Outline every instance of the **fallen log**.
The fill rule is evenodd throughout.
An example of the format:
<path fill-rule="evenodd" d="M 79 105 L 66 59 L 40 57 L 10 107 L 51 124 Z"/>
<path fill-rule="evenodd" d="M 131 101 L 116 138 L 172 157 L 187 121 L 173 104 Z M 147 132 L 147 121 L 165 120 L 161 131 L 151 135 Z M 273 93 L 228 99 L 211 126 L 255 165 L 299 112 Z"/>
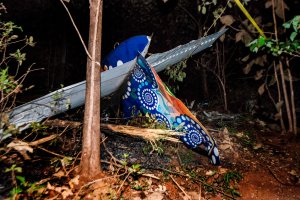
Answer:
<path fill-rule="evenodd" d="M 110 131 L 127 135 L 133 137 L 138 137 L 151 142 L 154 142 L 158 140 L 164 140 L 176 143 L 177 143 L 181 141 L 173 136 L 178 136 L 181 134 L 180 133 L 175 131 L 162 129 L 158 129 L 142 128 L 132 126 L 124 125 L 105 124 L 101 124 L 101 130 L 105 132 L 106 131 Z"/>
<path fill-rule="evenodd" d="M 158 129 L 142 128 L 131 126 L 125 125 L 105 124 L 101 124 L 101 130 L 104 132 L 108 131 L 126 135 L 133 137 L 136 137 L 141 138 L 147 141 L 154 142 L 158 140 L 166 140 L 171 142 L 178 143 L 181 141 L 175 137 L 180 135 L 180 132 L 164 129 Z M 64 128 L 68 126 L 71 128 L 78 128 L 83 124 L 80 122 L 71 121 L 63 120 L 56 119 L 54 120 L 48 120 L 44 122 L 45 125 L 53 127 L 57 127 Z"/>

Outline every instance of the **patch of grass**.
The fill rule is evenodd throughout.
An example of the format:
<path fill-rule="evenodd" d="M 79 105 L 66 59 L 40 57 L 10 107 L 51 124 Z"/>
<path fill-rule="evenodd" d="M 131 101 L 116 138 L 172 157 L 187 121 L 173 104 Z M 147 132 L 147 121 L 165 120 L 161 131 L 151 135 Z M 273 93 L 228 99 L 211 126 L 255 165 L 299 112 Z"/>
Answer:
<path fill-rule="evenodd" d="M 224 190 L 228 193 L 229 193 L 234 197 L 239 197 L 241 196 L 239 192 L 237 190 L 237 185 L 238 183 L 243 177 L 239 172 L 235 171 L 230 171 L 225 174 L 223 178 L 223 184 Z"/>
<path fill-rule="evenodd" d="M 234 199 L 241 196 L 238 190 L 238 184 L 240 180 L 242 180 L 243 177 L 239 172 L 235 171 L 229 171 L 224 174 L 215 173 L 212 175 L 201 175 L 195 174 L 191 171 L 191 179 L 195 181 L 200 182 L 204 190 L 208 193 L 215 194 L 220 193 L 227 197 L 232 197 L 230 198 Z"/>

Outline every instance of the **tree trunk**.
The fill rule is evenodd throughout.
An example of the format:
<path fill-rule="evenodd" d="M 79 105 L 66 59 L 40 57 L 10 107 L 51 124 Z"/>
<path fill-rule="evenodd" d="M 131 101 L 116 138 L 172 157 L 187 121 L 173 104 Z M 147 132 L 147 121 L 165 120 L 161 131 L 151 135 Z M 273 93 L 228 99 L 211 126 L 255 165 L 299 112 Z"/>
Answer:
<path fill-rule="evenodd" d="M 287 87 L 285 83 L 283 67 L 282 61 L 280 59 L 279 63 L 279 67 L 281 78 L 282 85 L 284 98 L 284 102 L 286 107 L 287 114 L 289 127 L 288 128 L 288 132 L 292 133 L 293 131 L 293 125 L 292 116 L 290 108 L 290 104 L 288 95 L 287 91 Z"/>
<path fill-rule="evenodd" d="M 82 150 L 81 165 L 81 176 L 88 178 L 92 178 L 101 172 L 100 157 L 100 81 L 100 67 L 99 65 L 101 56 L 102 14 L 103 0 L 90 0 L 90 16 L 89 37 L 88 50 L 90 54 L 91 58 L 87 57 L 86 84 L 85 111 L 84 115 L 83 138 Z"/>
<path fill-rule="evenodd" d="M 201 86 L 202 88 L 201 94 L 202 93 L 205 100 L 208 100 L 209 95 L 207 76 L 207 72 L 206 74 L 207 70 L 203 67 L 201 67 L 200 72 L 202 84 Z M 198 28 L 198 39 L 199 39 L 203 36 L 202 31 L 202 27 L 201 29 L 199 25 L 197 26 Z M 202 58 L 201 59 L 201 63 L 203 63 Z"/>

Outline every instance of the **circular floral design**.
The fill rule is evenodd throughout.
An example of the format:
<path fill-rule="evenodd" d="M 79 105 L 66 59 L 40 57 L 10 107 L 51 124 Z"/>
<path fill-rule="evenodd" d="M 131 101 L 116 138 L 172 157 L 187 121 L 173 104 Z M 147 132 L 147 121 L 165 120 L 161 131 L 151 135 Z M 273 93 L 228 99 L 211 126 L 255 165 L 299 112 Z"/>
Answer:
<path fill-rule="evenodd" d="M 173 125 L 175 128 L 179 126 L 181 126 L 185 134 L 180 137 L 180 138 L 187 146 L 191 148 L 195 148 L 199 146 L 200 144 L 204 144 L 205 148 L 206 152 L 207 151 L 211 161 L 214 165 L 219 165 L 220 163 L 220 159 L 218 150 L 215 141 L 209 134 L 205 132 L 201 126 L 191 118 L 186 115 L 181 115 L 176 117 L 173 123 Z"/>
<path fill-rule="evenodd" d="M 140 83 L 145 81 L 146 80 L 146 76 L 142 69 L 138 66 L 135 66 L 133 70 L 133 74 L 132 75 L 134 76 L 132 76 L 135 81 Z"/>
<path fill-rule="evenodd" d="M 165 128 L 170 128 L 171 126 L 169 121 L 166 116 L 165 116 L 162 114 L 158 112 L 156 113 L 154 113 L 156 119 L 158 123 L 163 124 L 167 127 Z"/>
<path fill-rule="evenodd" d="M 152 110 L 156 109 L 158 102 L 158 98 L 155 92 L 150 89 L 146 88 L 138 88 L 138 97 L 143 107 L 144 107 L 149 110 Z"/>
<path fill-rule="evenodd" d="M 183 131 L 186 134 L 181 137 L 181 140 L 185 143 L 191 148 L 195 148 L 201 144 L 202 143 L 211 143 L 208 136 L 207 135 L 203 130 L 199 124 L 197 123 L 191 118 L 186 115 L 181 115 L 176 117 L 173 123 L 173 125 L 176 129 L 176 127 L 181 127 Z"/>
<path fill-rule="evenodd" d="M 152 88 L 154 89 L 158 87 L 154 73 L 152 70 L 152 68 L 147 62 L 140 59 L 138 59 L 138 64 L 141 69 L 142 70 L 147 74 L 146 79 L 149 83 L 151 83 Z"/>
<path fill-rule="evenodd" d="M 182 135 L 181 140 L 187 144 L 190 148 L 195 148 L 201 144 L 203 140 L 203 137 L 195 130 L 191 130 L 183 136 Z"/>

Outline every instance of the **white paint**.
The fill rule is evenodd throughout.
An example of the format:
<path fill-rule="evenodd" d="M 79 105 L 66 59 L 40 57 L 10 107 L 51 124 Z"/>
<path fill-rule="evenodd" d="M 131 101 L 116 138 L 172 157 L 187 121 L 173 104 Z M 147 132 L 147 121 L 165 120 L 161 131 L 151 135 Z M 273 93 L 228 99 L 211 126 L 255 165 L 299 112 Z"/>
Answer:
<path fill-rule="evenodd" d="M 123 64 L 124 63 L 120 60 L 117 61 L 117 66 L 119 66 Z"/>
<path fill-rule="evenodd" d="M 215 146 L 214 148 L 213 152 L 214 150 L 214 155 L 217 156 L 219 156 L 219 153 L 217 148 Z"/>
<path fill-rule="evenodd" d="M 215 164 L 216 164 L 216 159 L 214 155 L 212 155 L 212 163 Z"/>

